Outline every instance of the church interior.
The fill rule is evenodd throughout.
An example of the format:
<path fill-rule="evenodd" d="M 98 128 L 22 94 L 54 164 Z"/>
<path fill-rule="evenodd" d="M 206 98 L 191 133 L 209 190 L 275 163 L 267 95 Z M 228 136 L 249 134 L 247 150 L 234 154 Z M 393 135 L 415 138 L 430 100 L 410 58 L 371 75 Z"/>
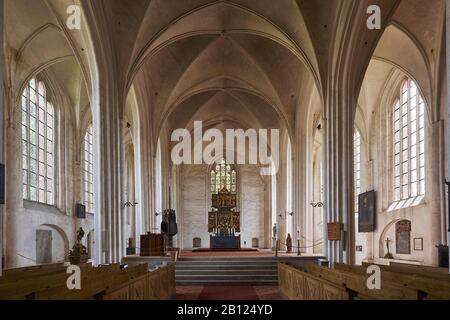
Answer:
<path fill-rule="evenodd" d="M 0 141 L 0 300 L 450 300 L 449 247 L 450 130 L 449 126 L 448 75 L 450 9 L 446 0 L 21 0 L 0 0 L 0 44 Z M 236 147 L 231 133 L 243 133 L 243 147 Z M 381 271 L 381 281 L 369 276 Z M 75 265 L 72 282 L 67 271 Z M 219 137 L 227 137 L 226 143 L 217 144 Z"/>

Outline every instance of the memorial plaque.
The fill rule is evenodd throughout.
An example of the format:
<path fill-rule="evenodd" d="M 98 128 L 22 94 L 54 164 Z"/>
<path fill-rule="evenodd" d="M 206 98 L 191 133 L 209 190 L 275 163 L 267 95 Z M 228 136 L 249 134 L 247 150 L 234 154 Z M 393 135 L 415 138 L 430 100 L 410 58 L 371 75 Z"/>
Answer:
<path fill-rule="evenodd" d="M 36 230 L 36 263 L 39 264 L 48 264 L 52 262 L 52 231 L 46 230 Z"/>
<path fill-rule="evenodd" d="M 411 222 L 407 220 L 403 220 L 398 222 L 397 222 L 395 227 L 396 233 L 396 253 L 399 254 L 411 254 Z"/>
<path fill-rule="evenodd" d="M 196 237 L 196 238 L 193 239 L 193 248 L 200 248 L 202 247 L 201 242 L 201 238 Z"/>
<path fill-rule="evenodd" d="M 331 241 L 340 241 L 341 239 L 341 228 L 342 224 L 340 223 L 328 223 L 328 240 Z"/>
<path fill-rule="evenodd" d="M 358 204 L 358 210 L 359 214 L 358 221 L 358 232 L 363 233 L 374 232 L 376 227 L 375 225 L 376 211 L 375 202 L 376 200 L 375 195 L 375 191 L 370 191 L 363 194 L 359 195 Z"/>

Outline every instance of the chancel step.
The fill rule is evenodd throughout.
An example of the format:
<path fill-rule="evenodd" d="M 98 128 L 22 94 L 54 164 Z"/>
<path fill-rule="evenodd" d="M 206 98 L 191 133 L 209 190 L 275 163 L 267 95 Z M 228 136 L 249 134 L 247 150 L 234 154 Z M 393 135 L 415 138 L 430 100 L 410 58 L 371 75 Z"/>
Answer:
<path fill-rule="evenodd" d="M 272 258 L 238 258 L 232 257 L 228 258 L 216 257 L 189 257 L 178 260 L 176 266 L 176 279 L 177 285 L 199 285 L 230 284 L 237 284 L 241 283 L 246 284 L 277 285 L 278 281 L 277 260 Z"/>

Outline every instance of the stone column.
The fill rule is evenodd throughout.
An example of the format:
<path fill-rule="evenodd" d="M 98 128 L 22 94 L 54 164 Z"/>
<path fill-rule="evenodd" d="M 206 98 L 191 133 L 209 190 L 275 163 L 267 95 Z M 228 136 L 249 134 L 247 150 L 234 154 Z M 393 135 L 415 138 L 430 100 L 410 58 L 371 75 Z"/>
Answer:
<path fill-rule="evenodd" d="M 4 78 L 4 51 L 3 28 L 3 0 L 0 0 L 0 163 L 4 163 L 4 149 L 5 145 L 4 132 L 4 118 L 5 110 L 3 102 L 4 94 L 3 86 Z M 0 276 L 2 275 L 3 259 L 4 255 L 3 244 L 4 229 L 3 222 L 4 209 L 4 205 L 0 205 Z"/>
<path fill-rule="evenodd" d="M 286 248 L 285 244 L 287 235 L 286 230 L 286 221 L 287 217 L 286 213 L 287 209 L 287 167 L 286 169 L 287 161 L 287 147 L 288 143 L 286 142 L 280 150 L 280 156 L 279 167 L 277 175 L 277 213 L 277 226 L 278 232 L 277 236 L 280 243 L 279 250 L 285 250 Z"/>
<path fill-rule="evenodd" d="M 446 0 L 446 46 L 447 50 L 446 54 L 447 62 L 447 95 L 450 96 L 450 0 Z M 450 158 L 449 154 L 450 134 L 450 99 L 447 98 L 448 109 L 447 130 L 448 130 L 447 135 L 447 141 L 446 145 L 447 151 L 447 180 L 450 173 Z M 449 200 L 449 204 L 447 208 L 448 212 L 447 220 L 448 228 L 447 245 L 450 245 L 450 199 Z M 446 196 L 450 198 L 450 195 L 450 194 Z M 450 274 L 450 268 L 449 271 Z"/>
<path fill-rule="evenodd" d="M 153 185 L 152 181 L 153 173 L 153 164 L 152 153 L 153 147 L 152 130 L 149 125 L 150 121 L 147 121 L 147 116 L 145 110 L 141 110 L 138 121 L 136 134 L 137 138 L 134 140 L 138 141 L 135 145 L 135 189 L 136 201 L 138 204 L 135 211 L 136 213 L 136 247 L 139 254 L 140 242 L 140 235 L 152 231 L 153 225 L 154 208 L 153 203 Z"/>
<path fill-rule="evenodd" d="M 263 246 L 267 249 L 272 248 L 272 221 L 271 217 L 272 211 L 272 201 L 271 197 L 272 193 L 271 188 L 271 176 L 266 176 L 263 178 L 264 182 L 264 237 L 264 242 Z"/>
<path fill-rule="evenodd" d="M 342 223 L 341 241 L 328 241 L 328 250 L 327 255 L 331 263 L 353 263 L 354 257 L 354 250 L 349 250 L 354 246 L 350 245 L 354 238 L 353 211 L 353 115 L 352 108 L 355 104 L 349 96 L 343 94 L 343 88 L 336 86 L 334 90 L 330 91 L 325 101 L 325 184 L 326 188 L 325 195 L 325 205 L 324 209 L 327 214 L 327 223 Z M 326 232 L 324 238 L 328 240 Z"/>
<path fill-rule="evenodd" d="M 98 246 L 96 258 L 96 263 L 115 263 L 119 262 L 122 256 L 122 231 L 122 197 L 121 193 L 123 157 L 122 138 L 122 124 L 120 114 L 120 109 L 118 100 L 114 93 L 118 91 L 111 88 L 111 84 L 103 83 L 100 92 L 98 105 L 93 107 L 93 128 L 94 150 L 94 172 L 98 173 L 94 176 L 95 200 L 95 210 L 96 216 L 95 220 L 96 240 Z"/>
<path fill-rule="evenodd" d="M 293 246 L 297 247 L 299 239 L 301 248 L 306 247 L 307 230 L 306 219 L 310 199 L 308 199 L 307 176 L 308 150 L 307 152 L 308 138 L 307 129 L 308 125 L 303 113 L 301 112 L 297 112 L 296 119 L 295 136 L 295 140 L 292 145 L 293 151 L 293 179 L 292 183 L 293 191 L 293 204 L 294 208 L 293 225 Z M 300 231 L 300 236 L 297 231 L 298 227 Z M 302 248 L 300 251 L 305 252 Z M 293 250 L 298 251 L 294 247 Z"/>

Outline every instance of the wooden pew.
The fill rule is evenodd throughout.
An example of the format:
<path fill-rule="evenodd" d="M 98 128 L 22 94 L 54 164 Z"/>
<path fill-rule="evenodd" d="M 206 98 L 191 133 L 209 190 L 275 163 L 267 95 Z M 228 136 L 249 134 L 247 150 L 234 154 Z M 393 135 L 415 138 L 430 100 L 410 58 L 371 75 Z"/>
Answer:
<path fill-rule="evenodd" d="M 334 269 L 325 268 L 314 265 L 309 265 L 306 267 L 309 273 L 313 274 L 333 282 L 344 285 L 349 289 L 355 292 L 356 296 L 361 299 L 401 300 L 447 299 L 449 288 L 445 285 L 439 285 L 438 282 L 416 276 L 395 273 L 384 271 L 381 276 L 381 290 L 369 290 L 367 287 L 367 280 L 369 276 L 366 272 L 368 268 L 355 266 L 336 264 Z"/>
<path fill-rule="evenodd" d="M 102 297 L 103 300 L 165 300 L 173 298 L 176 292 L 175 279 L 175 264 L 171 264 L 167 266 L 156 270 L 139 277 L 110 288 L 106 291 Z"/>
<path fill-rule="evenodd" d="M 30 267 L 15 269 L 9 269 L 0 279 L 0 285 L 6 283 L 11 282 L 15 282 L 19 280 L 22 281 L 29 278 L 44 277 L 48 275 L 58 273 L 65 272 L 67 268 L 62 262 L 61 264 L 43 265 L 35 267 Z M 89 262 L 84 264 L 79 264 L 80 268 L 92 268 L 92 266 Z"/>
<path fill-rule="evenodd" d="M 100 300 L 160 300 L 172 298 L 175 294 L 175 269 L 174 265 L 170 265 L 152 272 L 148 272 L 146 264 L 117 271 L 100 272 L 96 270 L 82 279 L 82 286 L 81 290 L 68 290 L 66 286 L 62 286 L 38 292 L 33 295 L 33 299 L 40 300 L 89 300 L 93 299 Z"/>
<path fill-rule="evenodd" d="M 282 294 L 291 300 L 349 300 L 350 298 L 349 293 L 345 286 L 337 284 L 302 271 L 285 263 L 279 263 L 278 265 L 279 287 Z"/>
<path fill-rule="evenodd" d="M 423 276 L 432 278 L 436 278 L 445 280 L 450 281 L 450 276 L 447 268 L 441 268 L 428 266 L 414 265 L 409 264 L 395 263 L 391 262 L 389 266 L 390 270 L 398 270 L 399 272 L 412 273 Z"/>
<path fill-rule="evenodd" d="M 424 299 L 441 300 L 441 299 L 450 300 L 450 276 L 442 273 L 439 271 L 435 273 L 432 272 L 433 267 L 414 266 L 414 268 L 401 266 L 386 266 L 378 265 L 382 271 L 381 276 L 382 280 L 418 291 L 422 295 Z M 337 264 L 335 268 L 339 270 L 351 270 L 356 273 L 365 275 L 367 268 L 371 264 L 364 264 L 360 267 Z"/>
<path fill-rule="evenodd" d="M 174 263 L 150 273 L 146 264 L 120 270 L 119 264 L 114 264 L 95 268 L 90 265 L 81 265 L 81 290 L 69 290 L 66 283 L 69 276 L 61 265 L 44 268 L 40 267 L 24 269 L 19 272 L 12 272 L 0 282 L 0 299 L 15 300 L 87 300 L 100 299 L 145 300 L 159 300 L 172 298 L 175 294 L 175 270 Z"/>
<path fill-rule="evenodd" d="M 0 299 L 16 300 L 17 299 L 25 299 L 30 295 L 37 291 L 48 289 L 65 284 L 69 276 L 66 272 L 66 268 L 53 268 L 46 270 L 31 270 L 25 271 L 22 277 L 19 273 L 9 277 L 5 277 L 0 283 Z M 84 264 L 80 266 L 82 273 L 86 273 L 93 269 L 90 264 Z"/>
<path fill-rule="evenodd" d="M 396 263 L 392 263 L 389 265 L 383 265 L 371 263 L 363 262 L 362 266 L 366 268 L 371 265 L 375 265 L 379 266 L 382 270 L 400 273 L 412 274 L 428 278 L 444 280 L 445 281 L 450 281 L 450 276 L 447 269 L 425 266 L 415 265 Z"/>
<path fill-rule="evenodd" d="M 104 266 L 97 268 L 93 268 L 89 270 L 82 271 L 81 276 L 81 290 L 70 290 L 67 288 L 66 281 L 69 275 L 66 275 L 66 280 L 53 287 L 42 290 L 37 290 L 28 296 L 28 299 L 35 300 L 88 300 L 99 299 L 99 297 L 108 287 L 117 283 L 129 281 L 129 280 L 140 276 L 146 273 L 147 269 L 146 265 L 141 265 L 134 267 L 121 270 L 119 264 L 113 264 L 115 265 Z"/>
<path fill-rule="evenodd" d="M 19 268 L 8 269 L 4 269 L 2 273 L 2 277 L 0 277 L 0 280 L 14 275 L 17 274 L 21 274 L 25 272 L 35 272 L 41 270 L 47 270 L 59 268 L 64 267 L 64 263 L 55 263 L 53 264 L 48 264 L 32 266 L 25 267 Z"/>

